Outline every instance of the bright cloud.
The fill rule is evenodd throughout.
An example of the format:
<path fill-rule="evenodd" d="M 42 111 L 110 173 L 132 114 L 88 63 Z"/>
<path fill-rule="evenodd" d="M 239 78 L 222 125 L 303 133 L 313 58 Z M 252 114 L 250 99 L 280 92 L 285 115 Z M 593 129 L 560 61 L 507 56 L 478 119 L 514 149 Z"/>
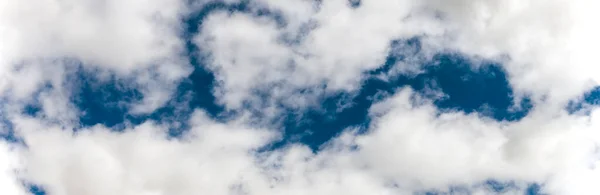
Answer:
<path fill-rule="evenodd" d="M 345 0 L 318 1 L 306 0 L 208 1 L 156 0 L 152 1 L 80 0 L 5 0 L 0 3 L 0 134 L 15 136 L 18 140 L 0 140 L 0 185 L 2 194 L 26 195 L 30 184 L 40 186 L 48 195 L 145 194 L 411 194 L 435 191 L 459 194 L 525 194 L 530 183 L 541 184 L 543 193 L 565 195 L 600 194 L 600 152 L 600 110 L 592 106 L 586 115 L 565 111 L 566 104 L 598 85 L 594 48 L 600 43 L 596 21 L 600 4 L 581 0 L 508 0 L 488 1 L 466 0 L 391 0 L 350 2 Z M 316 151 L 304 143 L 293 142 L 273 149 L 272 144 L 286 137 L 279 120 L 286 112 L 318 107 L 322 98 L 337 93 L 357 94 L 367 77 L 364 73 L 382 67 L 389 55 L 405 55 L 388 73 L 379 75 L 383 83 L 399 75 L 417 76 L 437 53 L 449 53 L 470 58 L 474 70 L 486 65 L 480 61 L 496 61 L 507 73 L 515 104 L 528 96 L 534 107 L 524 118 L 514 121 L 497 121 L 481 114 L 439 109 L 432 99 L 407 87 L 375 99 L 368 112 L 369 122 L 365 131 L 349 126 Z M 128 114 L 136 116 L 158 112 L 164 106 L 190 106 L 186 104 L 166 105 L 169 100 L 190 98 L 177 96 L 178 88 L 193 71 L 201 68 L 214 74 L 215 86 L 207 86 L 218 104 L 235 113 L 225 119 L 213 119 L 203 109 L 190 107 L 194 112 L 178 122 L 189 126 L 180 138 L 169 134 L 174 127 L 157 117 L 138 123 L 125 123 L 121 129 L 112 129 L 101 124 L 89 127 L 79 123 L 84 112 L 73 103 L 78 81 L 75 75 L 83 71 L 102 82 L 118 79 L 144 96 L 134 102 L 123 100 Z M 419 38 L 420 44 L 417 53 L 406 45 L 392 46 L 392 41 Z M 491 180 L 509 183 L 504 191 L 498 192 L 485 184 Z M 213 9 L 196 22 L 186 20 L 207 6 Z M 27 104 L 38 103 L 41 114 L 27 114 Z M 443 91 L 426 89 L 437 98 L 444 97 Z M 198 33 L 189 35 L 185 31 L 196 24 Z M 333 131 L 329 129 L 309 129 L 313 131 Z M 168 112 L 179 112 L 179 107 Z"/>

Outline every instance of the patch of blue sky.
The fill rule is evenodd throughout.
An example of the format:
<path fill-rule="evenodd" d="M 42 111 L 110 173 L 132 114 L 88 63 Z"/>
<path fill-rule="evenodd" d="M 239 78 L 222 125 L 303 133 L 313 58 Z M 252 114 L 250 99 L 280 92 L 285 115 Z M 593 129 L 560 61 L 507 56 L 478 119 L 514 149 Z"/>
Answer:
<path fill-rule="evenodd" d="M 415 195 L 468 195 L 473 194 L 473 189 L 476 188 L 484 188 L 487 193 L 500 194 L 508 193 L 515 194 L 510 192 L 521 192 L 525 195 L 546 195 L 542 193 L 542 185 L 536 183 L 532 183 L 526 186 L 524 189 L 517 186 L 514 182 L 510 181 L 506 182 L 502 182 L 495 180 L 489 180 L 480 185 L 472 186 L 473 188 L 467 186 L 453 186 L 443 190 L 437 189 L 430 190 L 422 192 L 416 192 Z"/>
<path fill-rule="evenodd" d="M 0 109 L 0 139 L 5 141 L 9 143 L 21 143 L 22 141 L 15 133 L 13 126 L 13 125 L 10 120 L 9 121 Z"/>
<path fill-rule="evenodd" d="M 420 42 L 418 38 L 393 41 L 390 47 L 412 47 L 411 52 L 400 55 L 391 52 L 381 67 L 364 73 L 364 80 L 359 90 L 352 92 L 341 92 L 321 97 L 319 107 L 299 110 L 290 108 L 282 119 L 282 129 L 285 138 L 272 146 L 276 147 L 297 141 L 306 144 L 315 150 L 348 127 L 366 129 L 369 125 L 368 109 L 384 94 L 392 95 L 397 89 L 409 86 L 425 96 L 434 91 L 442 92 L 443 96 L 431 100 L 441 111 L 461 111 L 467 113 L 476 113 L 498 120 L 517 120 L 525 116 L 531 106 L 528 100 L 521 101 L 520 109 L 513 109 L 513 93 L 508 82 L 506 73 L 498 65 L 491 62 L 482 65 L 475 69 L 467 57 L 454 53 L 439 53 L 432 60 L 420 62 L 424 68 L 420 74 L 398 74 L 387 80 L 380 79 L 377 75 L 390 73 L 398 62 L 412 55 L 417 55 L 420 50 Z M 194 109 L 202 109 L 215 120 L 226 121 L 231 114 L 225 111 L 224 107 L 218 103 L 213 93 L 216 83 L 214 74 L 205 67 L 203 56 L 199 55 L 201 48 L 192 43 L 193 36 L 199 33 L 200 27 L 207 16 L 215 11 L 244 12 L 251 12 L 258 16 L 271 17 L 283 26 L 286 21 L 279 15 L 268 10 L 250 10 L 247 0 L 237 4 L 211 3 L 185 18 L 185 31 L 182 35 L 185 39 L 189 61 L 194 67 L 194 71 L 180 83 L 171 100 L 153 113 L 142 115 L 129 115 L 129 105 L 142 99 L 143 95 L 130 81 L 114 78 L 98 80 L 93 72 L 82 70 L 73 75 L 74 90 L 72 101 L 81 112 L 80 122 L 82 126 L 90 126 L 100 124 L 120 130 L 126 124 L 138 124 L 150 119 L 160 122 L 177 124 L 171 130 L 172 136 L 178 136 L 189 127 L 185 123 Z M 26 108 L 27 112 L 34 115 L 39 111 L 40 107 L 33 104 Z M 301 90 L 297 95 L 303 95 Z M 269 98 L 266 94 L 263 98 Z"/>
<path fill-rule="evenodd" d="M 361 0 L 348 0 L 349 6 L 353 8 L 357 8 L 361 6 Z"/>
<path fill-rule="evenodd" d="M 596 86 L 598 87 L 595 87 L 589 91 L 582 95 L 582 97 L 574 100 L 570 101 L 566 108 L 567 111 L 572 114 L 576 113 L 585 114 L 589 114 L 590 110 L 590 108 L 600 105 L 600 86 Z"/>
<path fill-rule="evenodd" d="M 43 187 L 36 185 L 27 184 L 24 186 L 28 187 L 29 191 L 32 195 L 45 195 L 47 194 Z"/>
<path fill-rule="evenodd" d="M 514 121 L 525 117 L 532 105 L 528 99 L 522 100 L 515 110 L 513 93 L 506 74 L 497 63 L 482 64 L 477 70 L 466 57 L 453 53 L 440 53 L 435 56 L 432 61 L 421 62 L 424 68 L 423 72 L 416 74 L 399 74 L 388 80 L 383 80 L 376 76 L 392 71 L 394 65 L 406 57 L 389 54 L 386 63 L 379 68 L 365 73 L 365 78 L 359 92 L 343 92 L 321 98 L 321 107 L 308 109 L 301 112 L 289 112 L 284 123 L 285 139 L 274 145 L 284 145 L 289 142 L 300 142 L 308 145 L 316 150 L 320 146 L 347 128 L 352 127 L 365 129 L 369 127 L 370 119 L 368 115 L 369 108 L 384 94 L 391 95 L 403 87 L 410 87 L 423 96 L 428 97 L 432 91 L 439 91 L 444 97 L 431 97 L 432 102 L 443 112 L 448 111 L 460 111 L 466 113 L 475 113 L 498 120 Z M 417 53 L 420 46 L 419 38 L 393 42 L 392 44 L 402 44 L 406 46 L 415 48 Z"/>
<path fill-rule="evenodd" d="M 365 130 L 370 126 L 369 108 L 380 99 L 382 94 L 391 95 L 400 88 L 408 86 L 426 97 L 431 90 L 438 91 L 444 96 L 430 99 L 441 111 L 461 111 L 467 113 L 477 113 L 483 116 L 499 120 L 515 121 L 525 117 L 532 106 L 530 101 L 526 98 L 520 101 L 519 109 L 513 109 L 515 100 L 513 92 L 508 82 L 507 75 L 497 63 L 487 62 L 475 69 L 466 56 L 455 53 L 439 53 L 432 60 L 422 62 L 424 69 L 418 74 L 398 74 L 387 80 L 380 79 L 377 75 L 390 73 L 397 62 L 403 60 L 408 56 L 390 54 L 381 67 L 364 73 L 365 78 L 359 90 L 354 92 L 344 92 L 323 96 L 319 107 L 300 110 L 290 109 L 283 116 L 282 130 L 285 138 L 271 146 L 275 148 L 298 142 L 308 145 L 315 150 L 347 128 L 353 127 Z M 143 94 L 134 87 L 130 81 L 122 80 L 112 77 L 107 80 L 98 80 L 93 72 L 79 71 L 72 77 L 75 89 L 71 100 L 82 113 L 79 120 L 82 126 L 101 124 L 118 129 L 127 123 L 138 124 L 149 119 L 166 123 L 174 123 L 186 121 L 194 109 L 202 109 L 214 120 L 227 120 L 228 114 L 223 106 L 218 104 L 213 92 L 216 85 L 215 76 L 204 66 L 203 57 L 199 55 L 201 48 L 192 43 L 193 36 L 198 34 L 203 21 L 209 14 L 216 11 L 250 12 L 247 0 L 237 4 L 212 3 L 187 17 L 184 22 L 186 27 L 182 35 L 185 39 L 190 64 L 194 66 L 194 71 L 180 83 L 171 100 L 154 112 L 146 115 L 129 115 L 128 105 L 143 98 Z M 583 104 L 600 105 L 600 87 L 585 94 L 582 101 L 574 102 L 572 110 L 579 110 Z M 394 41 L 390 46 L 399 45 L 414 48 L 413 55 L 420 51 L 420 43 L 418 38 Z M 489 180 L 485 185 L 498 192 L 514 188 L 513 184 Z M 252 11 L 255 15 L 272 17 L 281 25 L 285 25 L 285 20 L 280 16 L 267 10 Z M 35 102 L 25 107 L 24 112 L 33 116 L 38 115 L 41 110 L 39 102 Z M 526 195 L 537 195 L 541 193 L 542 184 L 530 184 L 526 190 Z M 170 130 L 173 136 L 179 135 L 186 130 L 188 124 L 184 123 Z M 465 191 L 461 188 L 452 188 L 447 192 L 423 192 L 427 194 L 451 194 Z M 43 187 L 29 186 L 31 194 L 40 195 L 45 194 Z M 350 1 L 352 6 L 360 6 L 360 1 Z M 17 139 L 6 134 L 5 139 Z"/>
<path fill-rule="evenodd" d="M 546 194 L 542 193 L 542 189 L 543 185 L 535 183 L 533 183 L 528 186 L 525 193 L 527 193 L 524 195 L 548 195 Z"/>

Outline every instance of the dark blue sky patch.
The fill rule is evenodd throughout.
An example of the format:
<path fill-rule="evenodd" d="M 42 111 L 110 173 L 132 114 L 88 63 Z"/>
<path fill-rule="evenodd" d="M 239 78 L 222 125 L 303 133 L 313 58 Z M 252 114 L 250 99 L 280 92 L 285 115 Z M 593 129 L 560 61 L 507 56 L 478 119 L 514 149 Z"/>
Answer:
<path fill-rule="evenodd" d="M 496 180 L 489 180 L 485 182 L 484 181 L 484 186 L 485 186 L 491 190 L 491 191 L 499 193 L 502 193 L 513 190 L 517 190 L 518 189 L 518 185 L 517 187 L 514 182 L 504 182 Z"/>
<path fill-rule="evenodd" d="M 538 183 L 533 183 L 529 185 L 525 191 L 525 195 L 549 195 L 542 193 L 542 191 L 543 185 L 537 184 Z"/>
<path fill-rule="evenodd" d="M 489 180 L 483 183 L 483 187 L 487 188 L 489 192 L 493 192 L 495 194 L 502 194 L 510 191 L 514 191 L 519 190 L 524 191 L 524 195 L 548 195 L 546 194 L 542 194 L 541 189 L 542 191 L 542 185 L 535 183 L 530 184 L 524 189 L 519 187 L 513 182 L 502 182 L 495 180 Z M 459 195 L 469 194 L 473 193 L 469 190 L 469 187 L 463 186 L 452 186 L 445 190 L 434 189 L 422 192 L 414 193 L 417 195 Z M 480 187 L 476 185 L 475 188 Z"/>
<path fill-rule="evenodd" d="M 412 57 L 407 55 L 417 55 L 421 48 L 419 40 L 417 38 L 401 41 L 393 41 L 392 48 L 396 44 L 406 48 L 402 50 L 401 54 L 391 53 L 384 64 L 379 68 L 365 73 L 365 79 L 359 91 L 355 92 L 341 92 L 331 95 L 326 95 L 320 99 L 321 105 L 317 108 L 310 108 L 303 110 L 291 110 L 286 115 L 283 123 L 284 133 L 284 139 L 279 142 L 272 144 L 274 148 L 295 142 L 303 143 L 316 150 L 322 145 L 339 134 L 345 129 L 351 127 L 357 128 L 362 131 L 369 127 L 371 120 L 368 116 L 368 110 L 379 98 L 381 94 L 393 94 L 402 87 L 410 87 L 423 97 L 429 97 L 442 112 L 449 111 L 461 111 L 467 113 L 475 113 L 498 120 L 514 121 L 523 118 L 532 106 L 527 98 L 521 102 L 520 109 L 513 109 L 513 92 L 508 82 L 506 73 L 502 70 L 498 64 L 490 63 L 480 65 L 481 68 L 475 69 L 472 63 L 467 57 L 454 53 L 442 53 L 435 56 L 433 60 L 420 62 L 424 68 L 422 73 L 415 74 L 399 74 L 387 80 L 380 79 L 377 75 L 385 75 L 393 70 L 397 62 Z M 444 97 L 432 97 L 431 93 L 436 90 L 443 93 Z"/>
<path fill-rule="evenodd" d="M 37 116 L 43 112 L 41 104 L 38 100 L 34 100 L 34 101 L 30 103 L 25 105 L 23 109 L 23 114 L 27 115 L 28 116 L 33 116 L 33 117 Z"/>
<path fill-rule="evenodd" d="M 411 87 L 425 97 L 431 97 L 431 91 L 438 91 L 446 94 L 442 97 L 433 99 L 434 104 L 442 110 L 476 113 L 499 120 L 517 120 L 525 116 L 531 106 L 527 100 L 523 101 L 522 109 L 512 110 L 513 102 L 513 93 L 508 83 L 506 74 L 498 64 L 490 63 L 480 65 L 480 69 L 473 69 L 472 63 L 468 58 L 456 53 L 442 53 L 435 56 L 433 60 L 420 62 L 424 69 L 419 74 L 397 74 L 386 80 L 379 79 L 380 75 L 392 75 L 397 62 L 418 56 L 421 49 L 419 38 L 404 40 L 398 40 L 391 43 L 392 50 L 385 63 L 381 67 L 364 73 L 364 80 L 359 91 L 325 94 L 319 99 L 321 106 L 299 109 L 288 109 L 281 119 L 282 129 L 285 138 L 272 146 L 277 147 L 293 142 L 305 143 L 316 150 L 320 146 L 350 126 L 364 131 L 370 124 L 368 110 L 381 94 L 392 94 L 402 87 Z M 202 109 L 215 120 L 224 122 L 235 115 L 235 111 L 228 111 L 219 103 L 213 93 L 217 84 L 214 73 L 207 69 L 201 46 L 195 45 L 192 38 L 200 32 L 204 18 L 217 11 L 241 12 L 263 17 L 271 17 L 281 25 L 285 25 L 285 19 L 274 11 L 250 7 L 248 1 L 235 4 L 227 4 L 220 2 L 210 3 L 199 10 L 184 18 L 185 30 L 182 35 L 185 41 L 189 62 L 194 68 L 193 72 L 180 83 L 171 100 L 151 114 L 134 116 L 128 114 L 128 104 L 142 100 L 143 96 L 132 81 L 122 80 L 112 77 L 107 80 L 100 80 L 95 77 L 93 72 L 79 71 L 73 76 L 76 92 L 73 101 L 82 113 L 80 120 L 82 126 L 101 124 L 118 129 L 128 123 L 137 124 L 149 119 L 172 125 L 171 135 L 178 136 L 189 128 L 187 122 L 194 109 Z M 267 103 L 269 95 L 261 96 Z M 318 88 L 327 86 L 314 86 Z"/>
<path fill-rule="evenodd" d="M 69 76 L 68 80 L 71 81 L 73 92 L 72 102 L 77 107 L 80 112 L 80 116 L 79 121 L 81 126 L 85 127 L 100 124 L 116 129 L 123 128 L 122 123 L 125 122 L 128 116 L 129 106 L 133 103 L 141 101 L 143 97 L 142 93 L 138 89 L 133 80 L 122 80 L 113 75 L 108 76 L 108 78 L 100 78 L 96 72 L 81 68 L 73 74 Z"/>
<path fill-rule="evenodd" d="M 589 114 L 591 108 L 595 107 L 600 105 L 600 86 L 596 86 L 598 87 L 595 87 L 591 90 L 583 94 L 583 95 L 580 99 L 576 99 L 569 102 L 565 109 L 571 114 L 576 113 Z"/>
<path fill-rule="evenodd" d="M 483 115 L 499 120 L 506 120 L 511 121 L 518 120 L 524 117 L 532 106 L 530 101 L 526 98 L 518 105 L 521 109 L 513 109 L 513 92 L 508 82 L 506 73 L 496 64 L 487 64 L 478 69 L 472 69 L 469 60 L 464 57 L 457 54 L 440 54 L 433 58 L 435 65 L 432 64 L 428 65 L 426 73 L 416 77 L 415 80 L 419 80 L 424 81 L 430 78 L 435 80 L 442 92 L 447 95 L 448 98 L 438 99 L 433 102 L 437 107 L 443 110 L 456 110 L 468 113 L 478 112 Z M 414 89 L 421 90 L 426 89 L 422 85 L 423 81 L 412 85 Z"/>
<path fill-rule="evenodd" d="M 584 97 L 584 101 L 589 104 L 594 105 L 600 105 L 600 86 L 596 86 L 598 87 L 595 87 L 590 91 L 586 93 L 585 93 Z"/>
<path fill-rule="evenodd" d="M 12 144 L 19 143 L 23 143 L 23 140 L 15 134 L 13 123 L 4 115 L 2 110 L 0 110 L 0 139 Z"/>
<path fill-rule="evenodd" d="M 218 118 L 224 110 L 222 106 L 215 104 L 216 100 L 212 92 L 213 88 L 214 76 L 209 72 L 200 67 L 195 69 L 188 77 L 181 81 L 175 92 L 173 97 L 162 107 L 149 114 L 145 114 L 133 115 L 129 113 L 131 105 L 141 101 L 144 97 L 135 81 L 127 79 L 120 79 L 112 75 L 108 78 L 99 79 L 95 73 L 83 70 L 77 72 L 69 78 L 73 84 L 73 92 L 72 103 L 80 110 L 80 115 L 79 122 L 82 127 L 86 127 L 101 124 L 116 130 L 121 130 L 129 125 L 136 125 L 148 120 L 153 120 L 163 124 L 169 124 L 171 128 L 169 133 L 173 136 L 179 136 L 188 127 L 187 122 L 193 111 L 197 108 L 206 111 L 210 117 Z"/>
<path fill-rule="evenodd" d="M 176 91 L 173 98 L 166 103 L 166 105 L 158 109 L 149 115 L 140 118 L 150 119 L 162 123 L 170 124 L 170 135 L 176 137 L 180 136 L 189 128 L 189 124 L 187 122 L 195 109 L 201 109 L 205 111 L 210 118 L 219 121 L 224 121 L 227 113 L 222 105 L 217 104 L 217 100 L 213 94 L 214 81 L 214 75 L 210 72 L 201 67 L 197 66 L 191 75 L 180 83 Z"/>
<path fill-rule="evenodd" d="M 32 195 L 45 195 L 47 194 L 45 190 L 41 186 L 32 184 L 24 184 L 24 185 Z"/>
<path fill-rule="evenodd" d="M 511 121 L 518 120 L 524 117 L 532 107 L 531 102 L 528 98 L 521 99 L 519 106 L 514 104 L 514 93 L 508 81 L 508 76 L 498 63 L 491 61 L 479 60 L 480 62 L 475 62 L 462 54 L 449 52 L 436 54 L 431 60 L 419 57 L 419 53 L 422 49 L 418 37 L 404 41 L 394 41 L 391 46 L 393 49 L 385 63 L 382 67 L 373 71 L 372 74 L 384 74 L 393 70 L 394 66 L 398 62 L 409 60 L 409 63 L 415 63 L 416 58 L 419 65 L 424 67 L 420 73 L 408 71 L 408 74 L 400 74 L 390 80 L 397 85 L 407 85 L 411 87 L 427 97 L 430 89 L 442 91 L 445 97 L 435 99 L 434 104 L 439 108 L 443 110 L 451 110 L 462 111 L 466 113 L 476 112 L 488 117 L 498 120 L 506 120 Z"/>
<path fill-rule="evenodd" d="M 356 8 L 360 7 L 361 3 L 361 0 L 348 0 L 349 6 L 352 8 Z"/>

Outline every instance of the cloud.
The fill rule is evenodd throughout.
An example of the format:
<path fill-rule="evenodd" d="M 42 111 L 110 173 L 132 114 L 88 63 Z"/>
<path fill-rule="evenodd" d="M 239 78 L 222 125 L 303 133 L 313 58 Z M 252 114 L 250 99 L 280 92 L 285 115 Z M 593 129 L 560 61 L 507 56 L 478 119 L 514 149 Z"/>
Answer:
<path fill-rule="evenodd" d="M 142 194 L 417 194 L 432 191 L 460 194 L 524 194 L 532 183 L 541 186 L 540 192 L 552 194 L 600 194 L 596 181 L 600 181 L 598 146 L 600 142 L 598 109 L 591 105 L 588 113 L 572 113 L 565 109 L 569 101 L 578 98 L 597 85 L 594 48 L 598 43 L 598 27 L 594 25 L 598 4 L 579 0 L 523 0 L 519 1 L 427 0 L 345 1 L 277 0 L 237 1 L 169 1 L 63 0 L 25 1 L 0 1 L 0 96 L 1 132 L 13 132 L 22 142 L 14 143 L 0 142 L 0 183 L 3 194 L 27 194 L 26 184 L 36 184 L 50 195 Z M 398 75 L 419 76 L 425 73 L 437 54 L 450 54 L 467 58 L 469 71 L 477 72 L 491 62 L 507 73 L 508 85 L 506 101 L 513 100 L 516 107 L 526 97 L 531 99 L 533 107 L 516 120 L 498 120 L 483 113 L 443 109 L 435 104 L 436 98 L 449 97 L 436 87 L 440 81 L 433 80 L 421 91 L 395 86 L 381 97 L 367 98 L 368 118 L 350 124 L 364 124 L 365 128 L 350 126 L 341 132 L 330 133 L 329 142 L 317 148 L 306 143 L 290 141 L 278 147 L 272 145 L 288 138 L 280 121 L 285 114 L 326 107 L 320 101 L 336 95 L 356 96 L 379 69 L 387 69 L 374 76 L 389 86 Z M 86 111 L 76 105 L 78 94 L 85 86 L 102 100 L 105 94 L 116 100 L 104 103 L 126 104 L 110 117 L 123 118 L 127 115 L 146 116 L 169 105 L 174 116 L 187 115 L 168 119 L 187 124 L 181 136 L 170 135 L 175 125 L 163 122 L 161 117 L 147 118 L 136 123 L 124 122 L 119 128 L 83 123 Z M 214 75 L 216 85 L 208 87 L 219 105 L 234 113 L 224 119 L 213 113 L 183 104 L 166 105 L 178 94 L 184 80 L 195 70 L 205 69 Z M 189 23 L 198 23 L 197 33 L 189 36 L 184 30 L 195 25 L 181 23 L 207 5 L 206 16 Z M 141 94 L 140 99 L 113 95 L 121 90 L 132 90 Z M 510 186 L 500 193 L 489 181 L 497 181 Z M 355 102 L 341 100 L 334 115 Z M 41 113 L 27 113 L 26 107 L 33 103 Z M 393 44 L 418 39 L 419 45 Z M 397 62 L 388 64 L 389 56 L 398 57 Z M 114 87 L 106 92 L 96 85 Z M 332 129 L 306 129 L 308 133 Z M 195 111 L 178 113 L 182 109 Z"/>
<path fill-rule="evenodd" d="M 16 1 L 4 1 L 2 7 L 2 26 L 5 42 L 8 44 L 3 44 L 4 63 L 16 63 L 10 59 L 62 58 L 66 56 L 79 58 L 85 64 L 92 65 L 109 66 L 121 72 L 133 71 L 136 66 L 147 66 L 162 58 L 168 57 L 178 49 L 179 41 L 173 32 L 178 29 L 177 18 L 182 5 L 178 2 L 158 1 L 148 4 L 143 1 L 130 1 L 126 2 L 114 1 L 78 1 L 63 0 L 59 1 L 24 2 Z"/>
<path fill-rule="evenodd" d="M 0 192 L 3 194 L 26 195 L 24 187 L 14 178 L 18 175 L 13 169 L 18 165 L 18 155 L 16 151 L 8 144 L 3 141 L 0 144 L 0 185 L 3 186 Z"/>
<path fill-rule="evenodd" d="M 234 109 L 239 108 L 241 101 L 252 98 L 253 89 L 270 86 L 275 99 L 286 97 L 296 89 L 311 88 L 325 84 L 327 91 L 354 90 L 361 81 L 363 72 L 376 68 L 383 64 L 390 49 L 390 41 L 397 39 L 408 39 L 436 29 L 425 29 L 411 21 L 403 22 L 402 19 L 410 14 L 411 1 L 385 1 L 380 4 L 365 4 L 356 10 L 348 6 L 347 1 L 327 1 L 317 5 L 317 2 L 299 0 L 288 3 L 273 1 L 259 1 L 249 4 L 250 9 L 242 13 L 215 12 L 202 22 L 201 32 L 195 39 L 196 43 L 209 58 L 208 66 L 216 72 L 216 78 L 223 83 L 219 93 L 224 104 Z M 260 8 L 273 9 L 274 14 L 255 17 L 262 9 Z M 276 17 L 282 16 L 285 20 L 284 26 L 278 25 Z"/>
<path fill-rule="evenodd" d="M 336 138 L 316 153 L 302 144 L 294 144 L 278 150 L 259 152 L 260 148 L 273 141 L 279 135 L 276 131 L 244 127 L 244 121 L 233 121 L 227 124 L 213 122 L 198 110 L 191 119 L 192 129 L 179 139 L 168 139 L 166 127 L 148 122 L 119 133 L 101 126 L 92 127 L 73 133 L 67 127 L 49 126 L 36 118 L 18 118 L 13 121 L 28 147 L 21 154 L 27 168 L 23 178 L 41 185 L 50 194 L 104 194 L 108 193 L 127 194 L 187 194 L 191 193 L 232 194 L 320 194 L 409 193 L 432 189 L 446 189 L 450 186 L 464 186 L 465 190 L 487 194 L 493 193 L 481 183 L 491 178 L 517 182 L 518 187 L 509 191 L 523 191 L 527 182 L 546 183 L 545 192 L 556 194 L 591 194 L 599 190 L 592 181 L 599 176 L 597 169 L 591 168 L 599 159 L 593 155 L 598 140 L 596 111 L 589 120 L 567 115 L 549 115 L 544 112 L 535 112 L 532 117 L 518 122 L 505 123 L 458 112 L 446 113 L 436 116 L 436 108 L 429 103 L 414 104 L 410 97 L 415 95 L 411 89 L 404 89 L 394 96 L 374 106 L 370 114 L 379 115 L 366 134 L 358 134 L 348 131 Z"/>
<path fill-rule="evenodd" d="M 590 53 L 592 47 L 598 43 L 598 38 L 590 34 L 598 31 L 598 27 L 589 22 L 590 18 L 597 17 L 597 4 L 583 1 L 564 1 L 560 0 L 546 1 L 533 0 L 529 1 L 470 1 L 466 0 L 440 1 L 423 1 L 422 7 L 440 13 L 443 28 L 446 29 L 442 36 L 432 37 L 433 44 L 486 58 L 510 58 L 503 62 L 505 68 L 511 76 L 511 85 L 519 92 L 539 97 L 543 96 L 549 101 L 555 101 L 559 104 L 580 94 L 599 82 L 594 74 L 590 74 L 595 68 L 594 58 Z"/>
<path fill-rule="evenodd" d="M 564 179 L 562 174 L 580 173 L 585 175 L 592 174 L 597 170 L 587 168 L 599 159 L 594 153 L 598 140 L 597 125 L 594 121 L 596 117 L 592 115 L 590 121 L 578 116 L 570 116 L 565 113 L 551 114 L 546 110 L 533 110 L 529 116 L 521 121 L 508 123 L 482 119 L 475 114 L 447 113 L 436 116 L 434 107 L 427 104 L 416 107 L 409 102 L 410 92 L 403 92 L 374 107 L 373 113 L 384 112 L 367 135 L 358 137 L 356 141 L 360 150 L 360 159 L 368 164 L 383 177 L 395 179 L 399 183 L 413 183 L 426 188 L 439 188 L 444 186 L 473 183 L 491 178 L 503 180 L 530 181 L 545 182 L 549 187 L 551 194 L 578 194 L 570 191 L 553 191 L 555 187 L 564 190 L 582 189 L 583 186 L 571 187 L 555 180 Z M 596 187 L 589 185 L 584 194 L 590 193 Z M 571 175 L 572 179 L 581 177 L 581 175 Z M 391 151 L 387 153 L 376 152 L 384 150 Z M 574 181 L 575 186 L 581 184 Z"/>
<path fill-rule="evenodd" d="M 204 31 L 195 40 L 210 55 L 209 67 L 213 67 L 219 80 L 223 83 L 222 96 L 226 104 L 237 109 L 241 100 L 250 98 L 252 89 L 272 83 L 285 83 L 285 88 L 299 88 L 326 83 L 328 91 L 345 90 L 355 90 L 362 79 L 362 72 L 379 67 L 390 51 L 390 41 L 422 36 L 425 57 L 441 51 L 460 52 L 475 59 L 482 58 L 501 62 L 510 76 L 510 83 L 520 97 L 527 96 L 535 97 L 536 101 L 552 101 L 555 106 L 562 106 L 567 101 L 578 96 L 595 85 L 597 79 L 591 70 L 595 67 L 591 48 L 599 42 L 593 34 L 599 29 L 589 19 L 595 17 L 597 5 L 579 1 L 554 0 L 550 1 L 479 1 L 463 0 L 441 1 L 393 1 L 361 2 L 360 6 L 352 7 L 346 0 L 320 2 L 299 0 L 285 3 L 265 0 L 249 3 L 247 12 L 230 14 L 220 13 L 209 17 L 201 27 Z M 254 17 L 264 8 L 284 18 L 285 26 L 277 26 L 275 20 L 268 16 Z M 244 25 L 245 32 L 235 28 Z M 292 43 L 288 43 L 286 37 L 292 37 Z"/>
<path fill-rule="evenodd" d="M 39 184 L 50 194 L 152 194 L 156 193 L 183 194 L 202 192 L 216 194 L 226 194 L 243 171 L 252 171 L 252 150 L 270 140 L 272 135 L 267 131 L 214 123 L 197 113 L 192 119 L 195 125 L 182 140 L 167 140 L 166 128 L 150 123 L 145 123 L 123 132 L 115 132 L 100 126 L 83 129 L 74 134 L 70 131 L 59 126 L 47 126 L 37 119 L 25 118 L 16 120 L 15 126 L 26 140 L 28 150 L 23 153 L 27 168 L 25 179 Z"/>
<path fill-rule="evenodd" d="M 136 76 L 138 84 L 146 86 L 143 91 L 148 98 L 139 103 L 149 108 L 156 108 L 167 100 L 164 96 L 172 90 L 174 82 L 189 74 L 190 70 L 184 56 L 183 43 L 179 36 L 181 30 L 180 17 L 185 11 L 182 1 L 156 1 L 150 4 L 143 1 L 95 1 L 49 0 L 40 2 L 6 1 L 0 2 L 0 36 L 3 43 L 0 49 L 0 73 L 3 77 L 0 83 L 0 92 L 19 98 L 27 97 L 41 88 L 50 80 L 61 83 L 65 76 L 64 73 L 75 68 L 72 64 L 79 64 L 88 70 L 120 75 L 121 77 Z M 150 109 L 135 109 L 136 112 L 146 112 Z M 155 74 L 150 78 L 144 74 Z M 52 85 L 59 88 L 63 85 Z"/>

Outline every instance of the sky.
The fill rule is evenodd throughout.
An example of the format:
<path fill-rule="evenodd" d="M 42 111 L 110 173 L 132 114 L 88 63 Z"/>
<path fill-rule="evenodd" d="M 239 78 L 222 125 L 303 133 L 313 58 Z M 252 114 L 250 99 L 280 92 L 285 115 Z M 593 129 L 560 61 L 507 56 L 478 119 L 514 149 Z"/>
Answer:
<path fill-rule="evenodd" d="M 0 0 L 0 178 L 0 195 L 178 195 L 201 194 L 227 195 L 314 194 L 451 195 L 600 195 L 600 76 L 595 51 L 600 42 L 600 27 L 594 19 L 600 17 L 600 3 L 583 0 L 281 0 Z"/>

